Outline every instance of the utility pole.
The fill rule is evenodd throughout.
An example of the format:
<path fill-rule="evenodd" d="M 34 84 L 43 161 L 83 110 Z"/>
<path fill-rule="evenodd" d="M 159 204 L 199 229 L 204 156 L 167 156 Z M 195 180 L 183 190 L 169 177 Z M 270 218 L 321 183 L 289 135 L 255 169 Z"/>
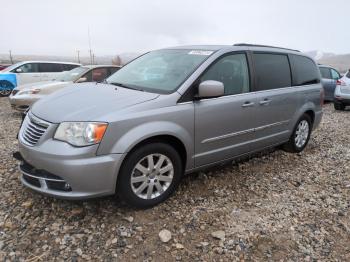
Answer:
<path fill-rule="evenodd" d="M 80 50 L 77 50 L 77 53 L 78 63 L 80 63 Z"/>
<path fill-rule="evenodd" d="M 92 57 L 92 64 L 95 64 L 95 54 L 93 52 Z"/>
<path fill-rule="evenodd" d="M 88 25 L 88 34 L 89 48 L 90 60 L 90 64 L 93 64 L 93 59 L 92 55 L 91 42 L 90 33 L 90 29 Z"/>
<path fill-rule="evenodd" d="M 9 50 L 9 53 L 11 64 L 13 64 L 12 52 L 13 51 Z"/>

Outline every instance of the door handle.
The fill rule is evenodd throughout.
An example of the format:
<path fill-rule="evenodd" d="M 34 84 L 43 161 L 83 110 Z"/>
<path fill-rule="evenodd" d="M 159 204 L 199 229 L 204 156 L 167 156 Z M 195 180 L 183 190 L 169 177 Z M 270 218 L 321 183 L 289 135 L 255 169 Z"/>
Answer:
<path fill-rule="evenodd" d="M 272 101 L 268 99 L 265 99 L 261 101 L 258 103 L 261 105 L 267 105 Z"/>
<path fill-rule="evenodd" d="M 250 107 L 254 106 L 254 102 L 250 102 L 249 101 L 245 102 L 242 106 L 243 107 Z"/>

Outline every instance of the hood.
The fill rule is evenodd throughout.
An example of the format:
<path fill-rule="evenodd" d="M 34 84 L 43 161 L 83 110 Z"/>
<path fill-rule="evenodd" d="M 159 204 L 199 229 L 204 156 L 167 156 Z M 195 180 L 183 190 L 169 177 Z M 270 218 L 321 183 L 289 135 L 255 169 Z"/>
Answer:
<path fill-rule="evenodd" d="M 43 88 L 58 87 L 62 87 L 66 86 L 70 84 L 72 84 L 72 82 L 51 81 L 44 81 L 42 82 L 37 82 L 25 84 L 19 86 L 14 89 L 19 90 L 24 90 L 36 88 L 45 89 Z"/>
<path fill-rule="evenodd" d="M 85 83 L 87 84 L 74 84 L 70 86 L 41 99 L 32 106 L 31 112 L 38 117 L 49 122 L 56 123 L 67 121 L 104 121 L 103 118 L 107 114 L 144 102 L 157 98 L 159 95 L 157 94 L 127 89 L 111 85 L 105 84 Z"/>

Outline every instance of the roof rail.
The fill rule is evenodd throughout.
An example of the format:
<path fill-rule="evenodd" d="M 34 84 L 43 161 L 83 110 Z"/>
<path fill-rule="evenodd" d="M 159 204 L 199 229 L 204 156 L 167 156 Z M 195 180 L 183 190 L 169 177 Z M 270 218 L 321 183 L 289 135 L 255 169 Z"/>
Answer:
<path fill-rule="evenodd" d="M 265 45 L 250 44 L 244 43 L 240 43 L 232 45 L 235 46 L 244 46 L 259 47 L 274 48 L 278 49 L 282 49 L 291 51 L 300 52 L 299 50 L 292 49 L 280 47 Z"/>

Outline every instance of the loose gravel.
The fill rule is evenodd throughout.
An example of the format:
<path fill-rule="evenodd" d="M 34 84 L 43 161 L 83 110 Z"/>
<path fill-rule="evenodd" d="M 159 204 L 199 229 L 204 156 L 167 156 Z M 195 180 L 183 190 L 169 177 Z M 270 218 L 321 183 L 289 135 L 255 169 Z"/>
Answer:
<path fill-rule="evenodd" d="M 136 210 L 122 204 L 114 197 L 75 202 L 54 199 L 33 192 L 20 184 L 17 163 L 11 156 L 17 147 L 16 135 L 20 122 L 20 114 L 12 111 L 6 98 L 0 98 L 0 261 L 87 261 L 223 261 L 252 260 L 311 261 L 320 260 L 345 261 L 350 259 L 350 111 L 334 111 L 332 104 L 325 105 L 322 124 L 314 133 L 305 151 L 299 154 L 290 154 L 277 149 L 242 162 L 235 163 L 184 177 L 175 195 L 163 204 L 147 210 Z"/>

